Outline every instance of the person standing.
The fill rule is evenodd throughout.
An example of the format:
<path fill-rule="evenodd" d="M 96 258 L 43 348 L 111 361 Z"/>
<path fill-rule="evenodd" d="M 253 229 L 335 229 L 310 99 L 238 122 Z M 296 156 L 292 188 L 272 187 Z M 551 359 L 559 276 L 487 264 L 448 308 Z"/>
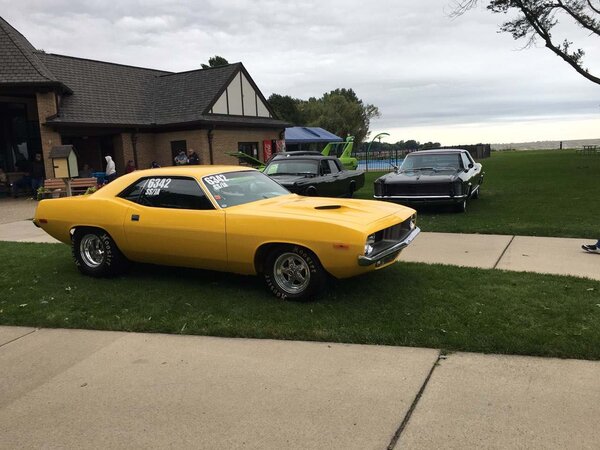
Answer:
<path fill-rule="evenodd" d="M 125 170 L 125 173 L 128 174 L 136 170 L 133 160 L 129 160 L 127 163 Z"/>
<path fill-rule="evenodd" d="M 183 151 L 184 150 L 180 151 L 178 155 L 174 158 L 174 162 L 176 166 L 187 165 L 188 163 L 188 159 L 185 152 Z"/>
<path fill-rule="evenodd" d="M 595 243 L 597 244 L 586 244 L 582 245 L 582 249 L 590 253 L 600 253 L 600 239 Z"/>
<path fill-rule="evenodd" d="M 198 155 L 193 149 L 189 149 L 191 150 L 188 150 L 188 164 L 191 165 L 198 165 L 200 164 L 200 160 Z"/>
<path fill-rule="evenodd" d="M 106 159 L 107 164 L 105 172 L 106 178 L 106 183 L 108 183 L 112 181 L 117 177 L 115 165 L 114 161 L 113 161 L 111 156 L 105 156 L 105 161 Z"/>
<path fill-rule="evenodd" d="M 33 191 L 34 196 L 37 194 L 37 190 L 42 186 L 43 186 L 45 174 L 45 169 L 41 154 L 37 153 L 34 160 L 31 165 L 31 187 Z"/>

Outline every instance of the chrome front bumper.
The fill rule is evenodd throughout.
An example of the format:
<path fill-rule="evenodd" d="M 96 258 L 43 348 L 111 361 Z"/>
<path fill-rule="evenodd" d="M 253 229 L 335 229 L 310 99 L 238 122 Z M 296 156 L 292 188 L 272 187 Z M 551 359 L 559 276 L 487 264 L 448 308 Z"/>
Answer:
<path fill-rule="evenodd" d="M 421 231 L 419 227 L 415 227 L 406 238 L 401 241 L 396 243 L 389 247 L 375 254 L 367 256 L 366 255 L 362 255 L 358 257 L 358 264 L 361 266 L 367 266 L 375 264 L 377 266 L 381 265 L 384 260 L 392 255 L 399 253 L 403 249 L 409 245 L 416 237 Z"/>
<path fill-rule="evenodd" d="M 465 195 L 452 196 L 448 195 L 422 195 L 404 196 L 390 195 L 386 196 L 382 196 L 374 195 L 374 198 L 380 200 L 391 199 L 395 200 L 414 201 L 440 200 L 464 200 L 469 196 Z"/>

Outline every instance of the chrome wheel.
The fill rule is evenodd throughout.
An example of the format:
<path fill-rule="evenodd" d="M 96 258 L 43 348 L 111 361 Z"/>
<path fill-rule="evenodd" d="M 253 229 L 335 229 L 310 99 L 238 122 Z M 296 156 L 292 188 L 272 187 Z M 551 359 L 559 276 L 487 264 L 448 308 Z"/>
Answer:
<path fill-rule="evenodd" d="M 273 272 L 274 278 L 277 284 L 281 289 L 290 294 L 296 294 L 305 290 L 309 286 L 311 273 L 308 263 L 302 257 L 295 253 L 285 252 L 278 256 L 274 264 L 274 268 Z"/>
<path fill-rule="evenodd" d="M 105 250 L 103 242 L 97 234 L 85 234 L 80 242 L 79 248 L 81 259 L 88 267 L 93 268 L 99 267 L 105 260 Z"/>

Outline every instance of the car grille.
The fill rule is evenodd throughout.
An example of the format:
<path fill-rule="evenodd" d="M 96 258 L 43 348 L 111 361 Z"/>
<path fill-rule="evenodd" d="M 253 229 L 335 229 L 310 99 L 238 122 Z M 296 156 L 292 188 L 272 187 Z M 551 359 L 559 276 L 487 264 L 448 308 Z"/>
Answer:
<path fill-rule="evenodd" d="M 376 253 L 392 245 L 405 239 L 410 233 L 412 231 L 411 226 L 411 218 L 409 218 L 400 223 L 379 231 L 375 235 L 375 242 L 373 246 Z"/>
<path fill-rule="evenodd" d="M 383 196 L 400 196 L 423 195 L 449 195 L 452 190 L 452 183 L 438 183 L 434 184 L 383 184 Z"/>

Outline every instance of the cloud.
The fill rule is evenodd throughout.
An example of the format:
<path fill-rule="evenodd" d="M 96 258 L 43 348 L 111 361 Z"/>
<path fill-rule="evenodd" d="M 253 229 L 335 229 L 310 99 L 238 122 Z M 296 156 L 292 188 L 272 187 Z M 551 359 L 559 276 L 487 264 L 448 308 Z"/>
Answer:
<path fill-rule="evenodd" d="M 519 49 L 522 44 L 497 31 L 503 17 L 479 8 L 457 18 L 449 18 L 450 0 L 422 0 L 418 2 L 338 0 L 287 2 L 272 0 L 206 0 L 202 2 L 165 0 L 124 0 L 117 2 L 56 0 L 52 2 L 25 0 L 18 2 L 0 0 L 3 15 L 35 45 L 46 51 L 174 71 L 194 69 L 217 53 L 232 62 L 242 61 L 266 96 L 273 92 L 306 98 L 340 87 L 352 87 L 365 102 L 379 106 L 383 117 L 373 123 L 376 128 L 417 127 L 421 130 L 475 123 L 491 126 L 495 123 L 512 123 L 515 128 L 529 119 L 542 123 L 543 117 L 587 117 L 589 138 L 600 134 L 600 126 L 592 128 L 594 114 L 600 119 L 600 88 L 577 74 L 557 57 L 544 48 Z M 587 61 L 592 70 L 600 70 L 600 41 L 566 24 L 560 31 L 583 42 L 588 52 Z M 475 137 L 471 125 L 461 128 Z M 528 127 L 539 134 L 540 127 Z"/>

